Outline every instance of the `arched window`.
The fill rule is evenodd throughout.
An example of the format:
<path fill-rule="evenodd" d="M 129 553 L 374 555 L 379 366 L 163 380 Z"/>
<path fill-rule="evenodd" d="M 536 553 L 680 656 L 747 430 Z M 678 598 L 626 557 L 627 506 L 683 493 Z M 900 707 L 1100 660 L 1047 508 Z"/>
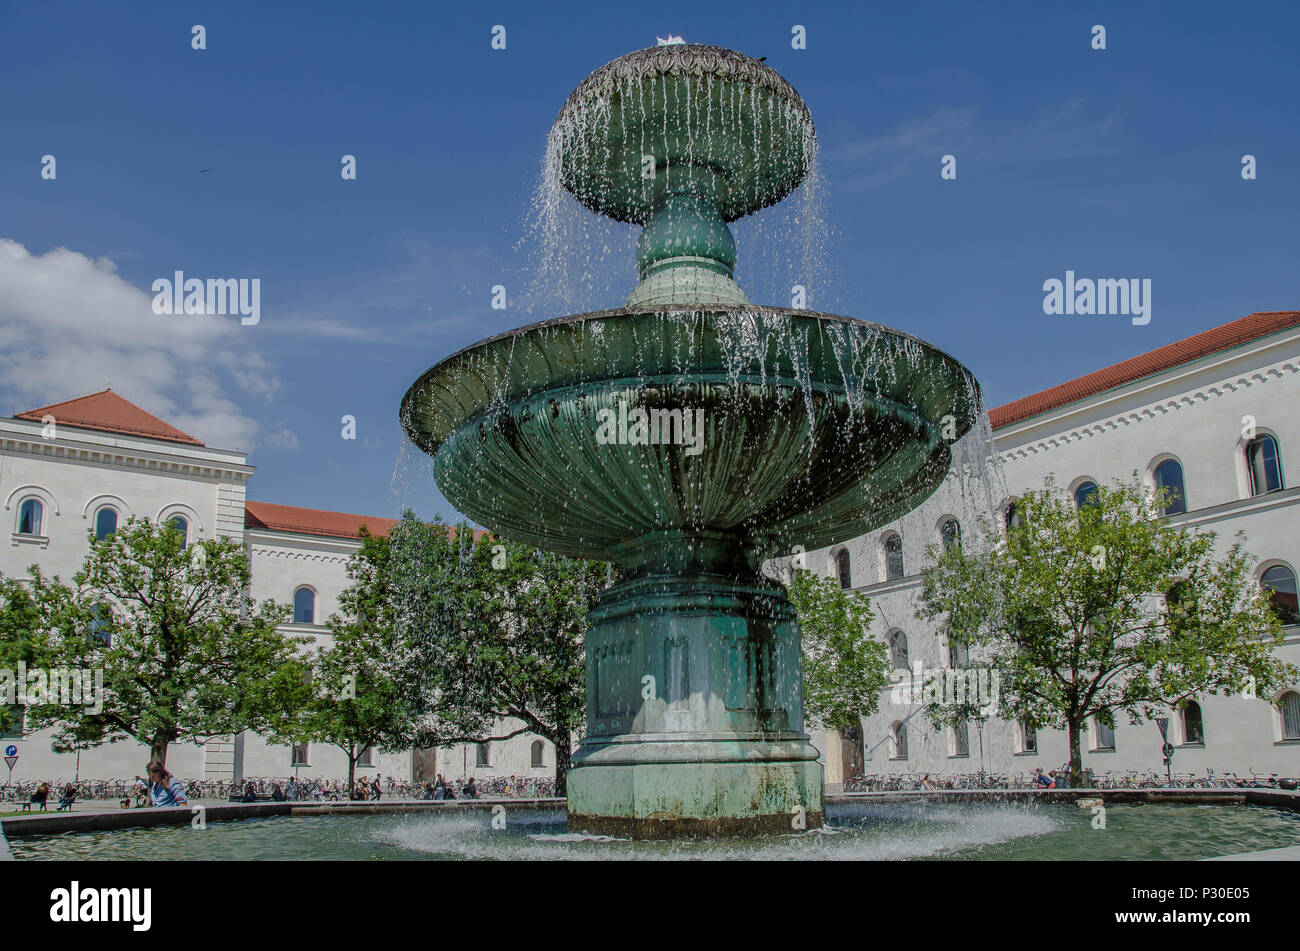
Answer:
<path fill-rule="evenodd" d="M 956 518 L 948 517 L 941 522 L 939 531 L 941 541 L 944 551 L 949 551 L 952 547 L 960 545 L 961 537 L 960 527 Z"/>
<path fill-rule="evenodd" d="M 24 535 L 41 536 L 43 514 L 43 505 L 38 499 L 27 499 L 20 505 L 19 534 Z"/>
<path fill-rule="evenodd" d="M 1027 753 L 1037 753 L 1037 745 L 1036 732 L 1028 720 L 1022 719 L 1019 721 L 1021 746 L 1020 747 L 1020 752 Z"/>
<path fill-rule="evenodd" d="M 1155 467 L 1153 474 L 1157 489 L 1163 488 L 1168 490 L 1166 502 L 1161 514 L 1166 516 L 1185 513 L 1187 511 L 1183 470 L 1180 463 L 1173 459 L 1166 459 Z"/>
<path fill-rule="evenodd" d="M 1109 726 L 1094 718 L 1096 730 L 1096 749 L 1101 750 L 1115 750 L 1115 736 L 1113 727 Z"/>
<path fill-rule="evenodd" d="M 1297 578 L 1290 568 L 1284 565 L 1274 565 L 1263 572 L 1261 579 L 1261 586 L 1268 591 L 1269 598 L 1273 611 L 1283 625 L 1300 624 L 1300 606 L 1297 602 Z"/>
<path fill-rule="evenodd" d="M 1278 697 L 1278 707 L 1281 719 L 1282 733 L 1282 740 L 1300 740 L 1300 693 L 1288 689 Z"/>
<path fill-rule="evenodd" d="M 850 557 L 846 549 L 841 549 L 835 554 L 835 559 L 839 582 L 842 589 L 849 589 L 851 584 Z"/>
<path fill-rule="evenodd" d="M 890 760 L 906 760 L 908 756 L 907 726 L 900 721 L 895 721 L 891 727 L 891 753 Z"/>
<path fill-rule="evenodd" d="M 115 509 L 106 506 L 98 510 L 95 521 L 95 535 L 97 540 L 101 540 L 115 532 L 118 524 L 118 514 Z"/>
<path fill-rule="evenodd" d="M 544 766 L 544 745 L 542 741 L 538 740 L 531 743 L 531 767 L 540 767 Z"/>
<path fill-rule="evenodd" d="M 1194 701 L 1187 701 L 1183 706 L 1181 712 L 1183 731 L 1183 742 L 1188 745 L 1204 745 L 1203 715 L 1199 704 Z"/>
<path fill-rule="evenodd" d="M 112 613 L 107 604 L 99 603 L 93 606 L 89 625 L 89 633 L 100 640 L 107 646 L 111 646 L 111 629 Z"/>
<path fill-rule="evenodd" d="M 188 546 L 188 520 L 181 516 L 174 516 L 169 518 L 167 524 L 180 533 L 182 541 L 181 546 L 183 550 Z"/>
<path fill-rule="evenodd" d="M 1081 509 L 1088 506 L 1097 504 L 1097 484 L 1090 479 L 1081 483 L 1075 490 L 1074 497 L 1077 508 Z"/>
<path fill-rule="evenodd" d="M 309 588 L 303 587 L 296 590 L 294 597 L 294 623 L 315 624 L 315 593 Z"/>
<path fill-rule="evenodd" d="M 910 669 L 906 634 L 901 631 L 895 631 L 889 638 L 890 655 L 892 668 L 896 670 L 906 670 Z"/>
<path fill-rule="evenodd" d="M 1252 496 L 1280 490 L 1284 487 L 1279 446 L 1276 439 L 1270 434 L 1260 434 L 1246 446 L 1246 460 L 1249 473 Z"/>
<path fill-rule="evenodd" d="M 962 722 L 954 725 L 951 729 L 952 749 L 951 756 L 968 756 L 970 751 L 968 723 Z"/>
<path fill-rule="evenodd" d="M 490 767 L 490 752 L 489 748 L 490 744 L 485 742 L 476 744 L 476 767 Z"/>
<path fill-rule="evenodd" d="M 904 577 L 904 569 L 902 543 L 902 537 L 894 532 L 885 538 L 884 545 L 886 568 L 886 581 Z"/>
<path fill-rule="evenodd" d="M 1017 528 L 1023 525 L 1023 518 L 1020 512 L 1017 500 L 1012 500 L 1007 505 L 1004 514 L 1004 522 L 1005 528 L 1009 531 L 1014 528 Z"/>

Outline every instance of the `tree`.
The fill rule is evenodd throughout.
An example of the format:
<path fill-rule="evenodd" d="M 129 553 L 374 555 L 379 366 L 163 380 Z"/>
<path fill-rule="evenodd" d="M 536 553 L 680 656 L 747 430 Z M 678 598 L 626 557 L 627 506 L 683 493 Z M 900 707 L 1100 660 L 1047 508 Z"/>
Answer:
<path fill-rule="evenodd" d="M 482 534 L 477 537 L 467 526 L 423 525 L 407 513 L 391 534 L 392 558 L 390 569 L 396 609 L 396 641 L 406 695 L 413 698 L 421 720 L 417 733 L 423 745 L 442 746 L 456 743 L 501 741 L 528 732 L 549 739 L 556 749 L 556 795 L 564 795 L 573 732 L 582 726 L 585 704 L 584 636 L 587 616 L 613 575 L 608 564 L 558 555 Z M 522 725 L 506 732 L 493 732 L 500 721 L 511 717 Z"/>
<path fill-rule="evenodd" d="M 149 746 L 152 758 L 165 762 L 169 744 L 253 729 L 263 731 L 288 714 L 307 670 L 297 651 L 306 639 L 285 636 L 276 629 L 289 615 L 288 608 L 269 601 L 255 604 L 245 595 L 251 573 L 245 551 L 237 541 L 223 538 L 186 545 L 184 535 L 171 526 L 135 519 L 99 541 L 90 533 L 90 551 L 71 591 L 54 581 L 32 591 L 50 623 L 40 633 L 52 646 L 52 655 L 58 665 L 103 671 L 103 708 L 49 705 L 33 708 L 37 725 L 58 727 L 53 748 L 58 751 L 132 738 Z"/>
<path fill-rule="evenodd" d="M 19 694 L 25 686 L 18 683 L 17 672 L 22 664 L 28 669 L 53 666 L 50 662 L 53 656 L 52 632 L 69 627 L 73 622 L 78 608 L 70 589 L 60 583 L 58 578 L 47 579 L 34 564 L 29 570 L 27 581 L 0 576 L 0 668 L 7 672 L 12 687 L 6 682 L 0 690 L 0 727 L 5 731 L 15 731 L 22 724 L 23 712 Z"/>
<path fill-rule="evenodd" d="M 1215 534 L 1167 522 L 1159 514 L 1170 499 L 1165 490 L 1151 493 L 1137 481 L 1098 487 L 1080 508 L 1049 477 L 1043 489 L 1029 492 L 1015 503 L 1018 517 L 1002 540 L 984 519 L 984 545 L 978 550 L 953 546 L 924 572 L 919 618 L 940 619 L 952 644 L 985 647 L 1000 678 L 999 714 L 1024 721 L 1032 728 L 1066 729 L 1069 740 L 1071 785 L 1082 782 L 1080 732 L 1091 718 L 1112 729 L 1118 712 L 1138 724 L 1197 695 L 1271 690 L 1295 676 L 1295 668 L 1278 659 L 1273 650 L 1282 640 L 1281 627 L 1252 573 L 1254 559 L 1244 551 L 1242 535 L 1223 556 L 1215 556 Z"/>
<path fill-rule="evenodd" d="M 282 742 L 314 741 L 334 745 L 347 756 L 349 796 L 354 788 L 356 763 L 367 747 L 390 751 L 414 746 L 412 705 L 404 694 L 392 667 L 393 612 L 388 583 L 389 545 L 386 538 L 373 536 L 362 526 L 360 549 L 350 558 L 347 569 L 350 585 L 340 596 L 341 613 L 328 618 L 333 642 L 322 646 L 310 656 L 311 677 L 294 715 L 275 724 L 272 734 Z"/>
<path fill-rule="evenodd" d="M 801 638 L 804 712 L 807 723 L 841 731 L 860 728 L 861 718 L 871 715 L 878 708 L 881 692 L 887 686 L 889 665 L 885 645 L 867 633 L 874 616 L 868 600 L 843 588 L 833 580 L 796 567 L 789 583 L 789 596 L 797 611 Z"/>

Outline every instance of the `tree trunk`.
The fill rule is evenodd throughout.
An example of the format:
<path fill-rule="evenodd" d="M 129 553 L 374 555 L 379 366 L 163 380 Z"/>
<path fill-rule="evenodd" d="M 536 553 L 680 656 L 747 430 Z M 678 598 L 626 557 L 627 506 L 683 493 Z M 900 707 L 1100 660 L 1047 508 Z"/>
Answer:
<path fill-rule="evenodd" d="M 151 741 L 151 748 L 150 761 L 157 761 L 161 763 L 165 766 L 165 761 L 170 739 L 169 735 L 165 732 L 160 731 L 154 734 Z"/>
<path fill-rule="evenodd" d="M 1070 788 L 1080 788 L 1082 784 L 1082 760 L 1080 738 L 1080 724 L 1075 720 L 1067 720 L 1067 728 L 1069 732 L 1069 752 L 1070 756 L 1069 773 L 1069 782 Z"/>
<path fill-rule="evenodd" d="M 348 758 L 348 776 L 347 793 L 348 801 L 352 801 L 354 793 L 355 765 L 357 758 L 357 753 L 354 745 L 349 747 L 347 752 Z"/>
<path fill-rule="evenodd" d="M 564 798 L 567 794 L 567 774 L 571 761 L 571 736 L 569 732 L 562 730 L 555 744 L 556 759 L 555 774 L 555 796 Z"/>

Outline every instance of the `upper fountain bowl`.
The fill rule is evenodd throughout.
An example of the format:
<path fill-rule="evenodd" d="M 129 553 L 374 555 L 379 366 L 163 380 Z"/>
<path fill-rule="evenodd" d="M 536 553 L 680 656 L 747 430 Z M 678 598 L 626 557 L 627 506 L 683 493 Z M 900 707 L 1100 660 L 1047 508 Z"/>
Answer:
<path fill-rule="evenodd" d="M 675 190 L 689 179 L 694 190 L 715 200 L 720 217 L 728 223 L 781 200 L 803 181 L 816 151 L 816 136 L 809 110 L 795 89 L 771 67 L 736 51 L 694 43 L 638 49 L 595 70 L 575 89 L 559 113 L 549 136 L 548 160 L 566 189 L 591 210 L 620 221 L 645 225 L 661 201 L 669 182 Z"/>

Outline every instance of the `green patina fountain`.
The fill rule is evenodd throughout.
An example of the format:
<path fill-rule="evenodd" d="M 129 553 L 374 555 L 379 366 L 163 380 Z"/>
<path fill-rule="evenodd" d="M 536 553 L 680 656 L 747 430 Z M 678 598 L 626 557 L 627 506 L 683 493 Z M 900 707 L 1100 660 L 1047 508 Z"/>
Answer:
<path fill-rule="evenodd" d="M 845 541 L 906 514 L 934 491 L 949 470 L 951 442 L 974 426 L 980 411 L 979 386 L 958 362 L 914 337 L 871 323 L 827 314 L 751 304 L 732 277 L 737 248 L 727 223 L 779 201 L 802 183 L 815 157 L 816 139 L 809 111 L 793 87 L 764 63 L 725 48 L 682 44 L 638 50 L 597 69 L 569 96 L 549 136 L 547 171 L 591 211 L 644 226 L 636 254 L 640 278 L 625 307 L 539 322 L 480 342 L 431 367 L 406 393 L 400 415 L 409 438 L 432 457 L 437 485 L 459 512 L 508 538 L 567 554 L 616 561 L 623 579 L 603 594 L 586 636 L 586 730 L 567 778 L 570 830 L 635 838 L 761 834 L 822 825 L 822 767 L 804 729 L 799 635 L 795 614 L 781 587 L 760 571 L 768 558 Z"/>

